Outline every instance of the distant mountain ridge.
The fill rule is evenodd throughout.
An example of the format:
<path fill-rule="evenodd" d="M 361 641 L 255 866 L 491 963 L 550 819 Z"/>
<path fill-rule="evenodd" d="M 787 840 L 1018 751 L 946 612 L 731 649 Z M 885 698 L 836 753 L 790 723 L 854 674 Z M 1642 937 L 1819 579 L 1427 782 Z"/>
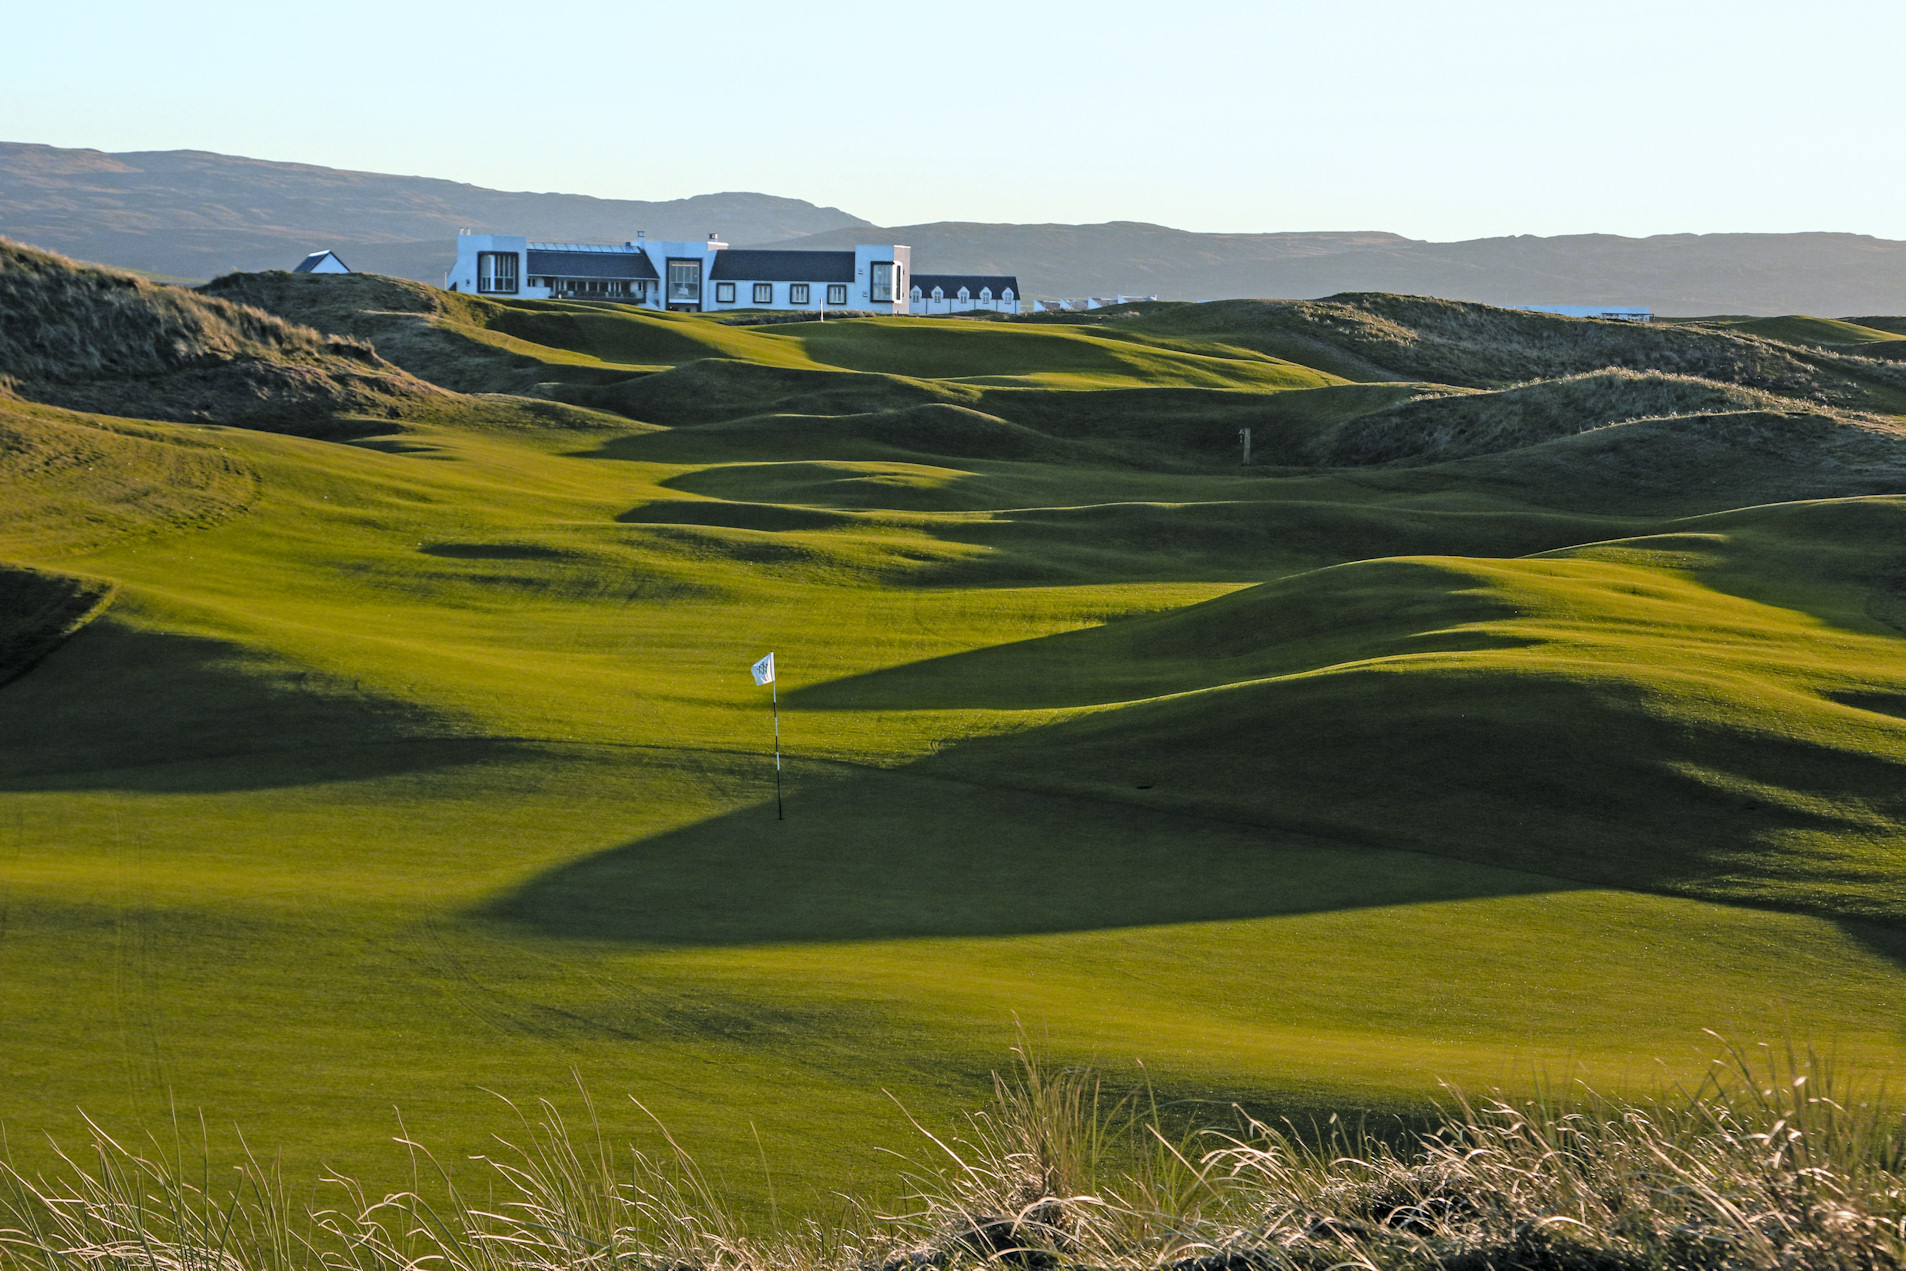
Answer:
<path fill-rule="evenodd" d="M 1671 315 L 1811 313 L 1828 316 L 1906 312 L 1906 242 L 1845 233 L 1517 236 L 1435 244 L 1381 231 L 1210 234 L 1135 222 L 1083 225 L 944 222 L 881 228 L 839 209 L 765 194 L 732 192 L 665 201 L 610 200 L 578 195 L 505 192 L 439 179 L 357 172 L 188 151 L 111 153 L 0 142 L 0 234 L 90 261 L 202 279 L 237 269 L 289 268 L 311 250 L 333 248 L 356 270 L 440 283 L 458 226 L 558 240 L 617 242 L 645 229 L 653 237 L 700 239 L 713 231 L 737 246 L 839 247 L 867 241 L 908 242 L 920 272 L 1013 273 L 1033 296 L 1156 295 L 1164 299 L 1307 298 L 1356 291 L 1384 291 L 1499 304 L 1568 303 L 1643 306 Z"/>
<path fill-rule="evenodd" d="M 734 242 L 770 241 L 869 224 L 841 210 L 766 194 L 731 192 L 664 201 L 615 200 L 565 194 L 503 192 L 446 180 L 349 171 L 188 151 L 109 153 L 0 142 L 0 234 L 91 261 L 179 276 L 205 278 L 234 270 L 289 269 L 310 251 L 330 247 L 354 269 L 438 283 L 454 256 L 454 235 L 460 226 L 566 241 L 621 241 L 644 229 L 653 237 L 701 239 L 713 231 Z"/>
<path fill-rule="evenodd" d="M 1156 295 L 1162 299 L 1315 298 L 1350 292 L 1389 292 L 1502 305 L 1555 303 L 1645 307 L 1673 316 L 1807 313 L 1831 316 L 1906 312 L 1906 242 L 1845 233 L 1661 235 L 1637 239 L 1613 235 L 1523 236 L 1434 243 L 1383 233 L 1202 234 L 1131 222 L 1090 225 L 995 225 L 946 222 L 849 233 L 827 231 L 786 245 L 831 248 L 873 234 L 912 245 L 917 269 L 931 261 L 933 272 L 1016 273 L 1028 295 Z"/>

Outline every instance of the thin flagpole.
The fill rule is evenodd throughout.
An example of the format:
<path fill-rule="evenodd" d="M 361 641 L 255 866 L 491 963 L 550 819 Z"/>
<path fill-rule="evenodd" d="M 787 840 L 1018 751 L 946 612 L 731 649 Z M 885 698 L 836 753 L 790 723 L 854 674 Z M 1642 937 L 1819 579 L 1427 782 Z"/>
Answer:
<path fill-rule="evenodd" d="M 781 773 L 781 757 L 779 747 L 778 720 L 778 675 L 776 680 L 771 681 L 771 709 L 773 714 L 777 807 L 777 820 L 784 820 Z"/>

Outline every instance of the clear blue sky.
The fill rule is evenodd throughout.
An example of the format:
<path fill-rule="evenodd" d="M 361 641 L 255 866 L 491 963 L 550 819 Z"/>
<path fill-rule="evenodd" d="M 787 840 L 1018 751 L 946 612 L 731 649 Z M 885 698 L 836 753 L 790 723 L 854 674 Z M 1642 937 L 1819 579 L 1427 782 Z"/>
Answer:
<path fill-rule="evenodd" d="M 1226 0 L 965 0 L 937 3 L 722 0 L 718 3 L 299 0 L 12 0 L 0 94 L 0 139 L 115 150 L 190 148 L 367 170 L 439 176 L 495 187 L 655 199 L 742 188 L 806 198 L 892 225 L 934 220 L 1061 221 L 1147 220 L 1198 230 L 1384 229 L 1439 240 L 1518 233 L 1848 230 L 1906 240 L 1905 0 L 1673 0 L 1231 3 Z"/>

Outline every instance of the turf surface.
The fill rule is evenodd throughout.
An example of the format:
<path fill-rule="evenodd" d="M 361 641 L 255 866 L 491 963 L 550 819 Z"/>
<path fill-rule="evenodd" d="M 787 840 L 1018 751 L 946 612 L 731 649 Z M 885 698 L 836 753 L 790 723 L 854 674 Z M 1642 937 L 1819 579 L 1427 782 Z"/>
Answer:
<path fill-rule="evenodd" d="M 1473 1086 L 1576 1074 L 1631 1088 L 1699 1070 L 1713 1029 L 1739 1041 L 1795 1038 L 1880 1067 L 1906 1059 L 1905 586 L 1891 388 L 1758 332 L 1660 333 L 1660 350 L 1748 371 L 1668 396 L 1710 413 L 1552 425 L 1580 395 L 1565 382 L 1530 436 L 1526 404 L 1462 414 L 1472 444 L 1400 465 L 1300 466 L 1311 439 L 1398 436 L 1397 410 L 1498 399 L 1496 363 L 1437 385 L 1415 382 L 1462 352 L 1386 299 L 1335 343 L 1235 306 L 1140 310 L 1123 326 L 893 320 L 743 328 L 587 305 L 493 306 L 396 284 L 377 312 L 271 279 L 213 286 L 350 335 L 354 323 L 406 365 L 543 385 L 533 396 L 441 397 L 335 440 L 119 419 L 0 399 L 0 581 L 37 662 L 0 691 L 0 1108 L 16 1157 L 43 1162 L 36 1132 L 74 1133 L 77 1107 L 121 1130 L 200 1110 L 311 1175 L 320 1162 L 396 1182 L 395 1117 L 453 1161 L 510 1124 L 492 1093 L 558 1098 L 581 1075 L 617 1135 L 640 1133 L 639 1096 L 744 1197 L 810 1207 L 887 1171 L 873 1149 L 910 1138 L 886 1091 L 933 1120 L 972 1104 L 1020 1024 L 1054 1050 L 1174 1094 L 1279 1109 L 1421 1109 L 1445 1080 Z M 775 820 L 766 697 L 745 669 L 769 648 L 779 656 L 789 819 Z M 1744 382 L 1769 365 L 1831 380 L 1833 404 Z M 1240 426 L 1291 443 L 1279 466 L 1239 469 L 1231 445 Z M 1635 334 L 1540 318 L 1530 348 L 1581 326 L 1606 346 Z M 1559 376 L 1594 358 L 1550 351 Z"/>

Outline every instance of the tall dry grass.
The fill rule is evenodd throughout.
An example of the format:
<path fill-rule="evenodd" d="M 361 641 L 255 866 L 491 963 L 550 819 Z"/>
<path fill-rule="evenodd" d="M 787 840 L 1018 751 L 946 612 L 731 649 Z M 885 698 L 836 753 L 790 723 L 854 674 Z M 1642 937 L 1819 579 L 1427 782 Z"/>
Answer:
<path fill-rule="evenodd" d="M 1605 1100 L 1588 1091 L 1530 1099 L 1452 1097 L 1441 1128 L 1391 1139 L 1335 1122 L 1305 1130 L 1240 1117 L 1231 1127 L 1172 1133 L 1146 1093 L 1114 1097 L 1091 1071 L 1049 1066 L 1023 1047 L 1014 1068 L 996 1079 L 995 1099 L 950 1136 L 921 1129 L 920 1151 L 895 1165 L 912 1202 L 887 1215 L 851 1206 L 842 1221 L 748 1227 L 671 1137 L 659 1154 L 611 1147 L 594 1123 L 574 1128 L 544 1103 L 488 1158 L 481 1202 L 464 1192 L 419 1144 L 400 1138 L 414 1165 L 410 1189 L 374 1199 L 347 1177 L 325 1179 L 321 1203 L 296 1203 L 275 1163 L 245 1154 L 232 1186 L 214 1185 L 208 1167 L 181 1142 L 132 1149 L 99 1130 L 56 1180 L 0 1172 L 0 1262 L 35 1271 L 554 1271 L 572 1268 L 736 1271 L 985 1265 L 1234 1271 L 1280 1268 L 1605 1269 L 1902 1268 L 1906 1256 L 1906 1126 L 1881 1087 L 1849 1076 L 1810 1052 L 1732 1049 L 1699 1086 L 1640 1101 Z"/>
<path fill-rule="evenodd" d="M 393 416 L 402 408 L 437 396 L 437 390 L 381 360 L 367 341 L 321 334 L 250 306 L 148 282 L 132 275 L 77 262 L 0 237 L 0 393 L 74 409 L 144 418 L 266 426 L 353 414 Z"/>

